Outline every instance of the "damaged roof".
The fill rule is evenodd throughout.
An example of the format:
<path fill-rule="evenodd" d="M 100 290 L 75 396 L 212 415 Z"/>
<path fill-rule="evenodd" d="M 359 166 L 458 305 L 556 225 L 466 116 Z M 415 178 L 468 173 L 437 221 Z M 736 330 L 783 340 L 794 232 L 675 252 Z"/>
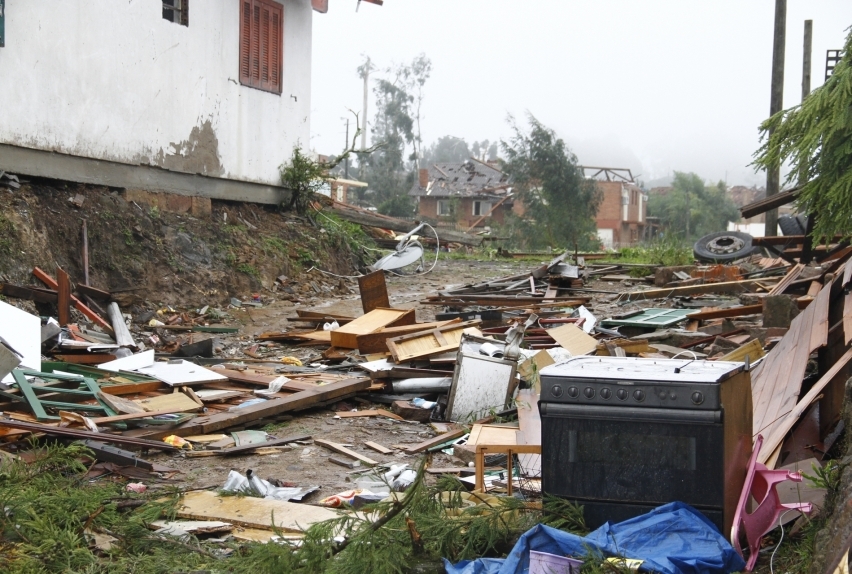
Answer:
<path fill-rule="evenodd" d="M 472 158 L 464 162 L 442 162 L 431 164 L 420 170 L 419 176 L 409 193 L 410 196 L 429 196 L 442 197 L 459 196 L 474 197 L 484 195 L 497 195 L 502 196 L 510 191 L 508 176 L 495 167 L 479 160 Z"/>

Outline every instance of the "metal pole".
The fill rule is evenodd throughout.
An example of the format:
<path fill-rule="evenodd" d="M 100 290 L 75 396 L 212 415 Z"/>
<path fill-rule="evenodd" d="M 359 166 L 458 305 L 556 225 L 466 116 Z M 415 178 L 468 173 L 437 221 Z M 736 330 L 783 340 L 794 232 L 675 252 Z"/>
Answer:
<path fill-rule="evenodd" d="M 802 82 L 802 102 L 808 96 L 811 90 L 811 70 L 812 44 L 813 20 L 805 20 L 804 25 L 803 65 Z"/>
<path fill-rule="evenodd" d="M 774 34 L 771 85 L 770 116 L 774 115 L 783 109 L 783 95 L 785 56 L 786 16 L 787 0 L 776 0 L 775 6 Z M 780 186 L 780 165 L 775 164 L 767 169 L 766 198 L 778 194 Z M 777 208 L 766 212 L 765 217 L 765 236 L 777 236 L 777 226 L 778 212 Z M 770 130 L 769 135 L 770 141 L 774 134 Z"/>
<path fill-rule="evenodd" d="M 368 121 L 367 117 L 368 113 L 368 93 L 370 64 L 370 60 L 369 57 L 366 63 L 363 77 L 364 81 L 363 88 L 362 124 L 361 143 L 361 151 L 365 150 L 367 146 L 367 131 Z"/>

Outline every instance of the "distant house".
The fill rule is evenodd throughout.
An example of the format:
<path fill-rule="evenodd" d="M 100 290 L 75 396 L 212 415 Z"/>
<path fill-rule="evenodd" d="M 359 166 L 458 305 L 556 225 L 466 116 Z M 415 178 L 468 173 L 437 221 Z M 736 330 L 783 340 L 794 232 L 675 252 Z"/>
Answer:
<path fill-rule="evenodd" d="M 0 76 L 3 80 L 2 112 L 0 116 L 0 171 L 104 185 L 218 199 L 276 203 L 287 197 L 280 183 L 279 166 L 291 157 L 294 147 L 310 145 L 312 19 L 312 0 L 241 0 L 222 2 L 177 0 L 122 2 L 99 0 L 64 0 L 60 2 L 5 1 L 5 47 L 0 48 Z M 317 9 L 326 9 L 325 2 L 313 0 Z"/>
<path fill-rule="evenodd" d="M 520 211 L 520 202 L 515 203 L 508 177 L 496 165 L 472 158 L 462 163 L 435 163 L 419 170 L 418 179 L 408 193 L 418 201 L 417 212 L 419 217 L 428 220 L 448 223 L 455 223 L 466 228 L 487 226 L 493 223 L 502 223 L 509 212 L 515 208 Z"/>
<path fill-rule="evenodd" d="M 645 238 L 645 230 L 647 226 L 647 197 L 644 191 L 633 183 L 622 181 L 597 181 L 596 184 L 602 196 L 601 203 L 596 217 L 597 231 L 598 237 L 605 248 L 612 249 L 636 245 Z"/>

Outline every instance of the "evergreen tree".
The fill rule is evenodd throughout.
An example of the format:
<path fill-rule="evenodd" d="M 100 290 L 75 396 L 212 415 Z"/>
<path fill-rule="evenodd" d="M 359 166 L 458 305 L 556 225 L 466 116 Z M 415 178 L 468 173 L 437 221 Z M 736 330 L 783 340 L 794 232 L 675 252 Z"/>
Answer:
<path fill-rule="evenodd" d="M 847 37 L 841 59 L 824 85 L 816 89 L 799 105 L 775 114 L 760 126 L 762 145 L 756 153 L 754 165 L 766 169 L 788 162 L 792 168 L 786 178 L 786 184 L 802 181 L 798 202 L 799 208 L 815 217 L 814 237 L 823 242 L 837 234 L 852 235 L 852 31 Z"/>

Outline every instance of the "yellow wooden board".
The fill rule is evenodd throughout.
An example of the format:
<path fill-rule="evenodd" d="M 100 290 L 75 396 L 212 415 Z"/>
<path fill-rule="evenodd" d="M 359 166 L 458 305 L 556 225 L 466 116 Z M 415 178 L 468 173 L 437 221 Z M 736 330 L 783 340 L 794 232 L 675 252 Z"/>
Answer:
<path fill-rule="evenodd" d="M 718 359 L 721 361 L 725 361 L 744 362 L 746 356 L 748 356 L 750 362 L 753 362 L 765 355 L 763 348 L 758 339 L 754 339 Z"/>
<path fill-rule="evenodd" d="M 194 491 L 184 495 L 181 499 L 177 514 L 178 517 L 200 520 L 218 520 L 251 528 L 270 529 L 273 525 L 272 521 L 274 516 L 274 526 L 289 532 L 299 532 L 318 522 L 338 518 L 337 513 L 325 508 L 276 500 L 270 500 L 246 496 L 230 496 L 222 497 L 210 491 Z"/>
<path fill-rule="evenodd" d="M 188 396 L 180 392 L 165 394 L 154 397 L 139 399 L 133 402 L 139 405 L 147 411 L 157 411 L 172 410 L 172 412 L 193 412 L 203 408 L 198 403 Z"/>
<path fill-rule="evenodd" d="M 547 330 L 547 333 L 562 347 L 569 351 L 572 356 L 584 355 L 590 353 L 596 349 L 598 341 L 573 324 L 565 324 L 558 327 Z"/>
<path fill-rule="evenodd" d="M 381 308 L 377 308 L 361 316 L 331 332 L 330 341 L 333 346 L 342 348 L 353 349 L 358 349 L 357 336 L 367 334 L 401 320 L 409 313 L 413 324 L 414 320 L 414 311 L 408 310 Z"/>
<path fill-rule="evenodd" d="M 395 361 L 399 363 L 433 356 L 458 349 L 462 336 L 480 322 L 478 321 L 470 321 L 456 324 L 421 332 L 388 339 L 387 344 Z"/>
<path fill-rule="evenodd" d="M 517 445 L 517 439 L 518 427 L 509 427 L 493 425 L 475 424 L 472 428 L 466 445 L 470 446 L 483 445 Z"/>

